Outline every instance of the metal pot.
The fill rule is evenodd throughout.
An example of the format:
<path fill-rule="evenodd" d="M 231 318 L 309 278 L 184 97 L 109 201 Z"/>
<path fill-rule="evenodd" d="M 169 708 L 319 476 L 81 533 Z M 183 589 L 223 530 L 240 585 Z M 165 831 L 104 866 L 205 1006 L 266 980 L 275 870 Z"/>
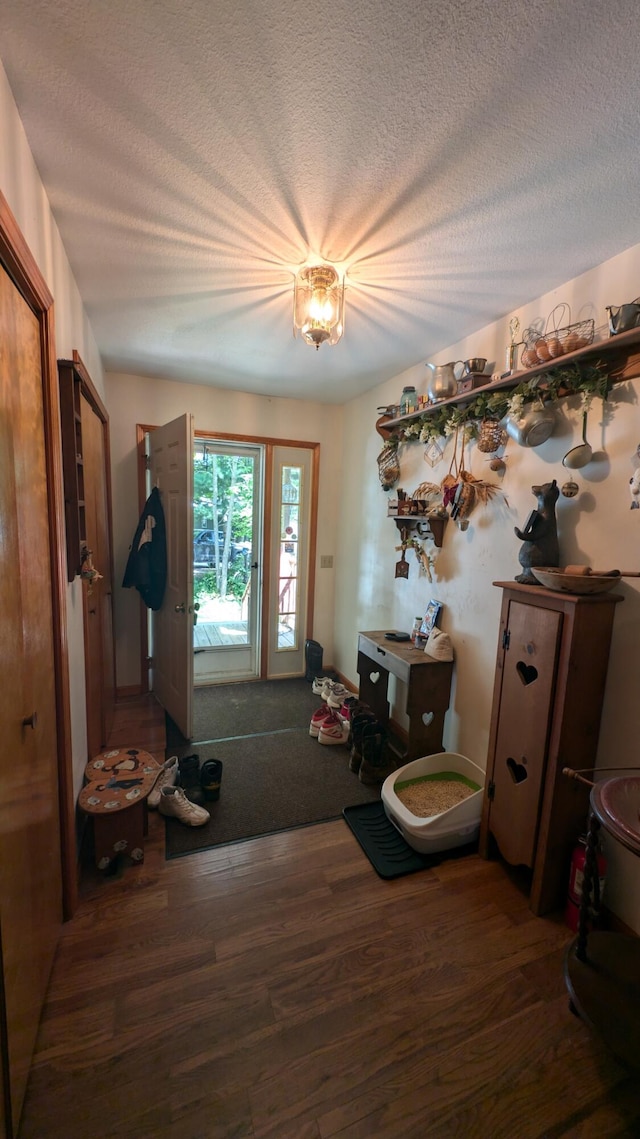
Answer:
<path fill-rule="evenodd" d="M 613 335 L 640 326 L 640 298 L 636 298 L 633 302 L 617 306 L 605 306 L 609 314 L 609 326 L 610 334 Z"/>
<path fill-rule="evenodd" d="M 523 409 L 521 416 L 516 419 L 508 414 L 502 421 L 509 436 L 522 446 L 531 447 L 538 447 L 547 440 L 553 432 L 556 419 L 556 410 L 539 402 L 530 404 Z"/>
<path fill-rule="evenodd" d="M 468 375 L 482 373 L 484 372 L 487 362 L 487 358 L 472 358 L 463 362 L 464 369 L 463 374 Z"/>

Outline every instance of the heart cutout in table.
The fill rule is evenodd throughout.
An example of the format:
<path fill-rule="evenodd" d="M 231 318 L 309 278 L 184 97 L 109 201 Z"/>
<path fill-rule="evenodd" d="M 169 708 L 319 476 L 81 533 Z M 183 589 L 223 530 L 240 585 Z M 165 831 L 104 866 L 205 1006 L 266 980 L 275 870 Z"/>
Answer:
<path fill-rule="evenodd" d="M 524 782 L 527 778 L 528 774 L 526 767 L 522 764 L 509 757 L 506 762 L 507 767 L 514 782 L 517 784 Z"/>
<path fill-rule="evenodd" d="M 434 718 L 434 712 L 426 712 L 422 714 L 422 720 L 425 726 L 427 727 L 433 722 Z"/>
<path fill-rule="evenodd" d="M 535 666 L 526 663 L 522 661 L 517 661 L 516 670 L 518 673 L 523 684 L 527 686 L 535 681 L 538 677 L 538 672 Z"/>
<path fill-rule="evenodd" d="M 369 674 L 369 678 L 371 682 L 371 683 L 375 684 L 379 681 L 380 677 L 380 672 L 372 672 Z"/>

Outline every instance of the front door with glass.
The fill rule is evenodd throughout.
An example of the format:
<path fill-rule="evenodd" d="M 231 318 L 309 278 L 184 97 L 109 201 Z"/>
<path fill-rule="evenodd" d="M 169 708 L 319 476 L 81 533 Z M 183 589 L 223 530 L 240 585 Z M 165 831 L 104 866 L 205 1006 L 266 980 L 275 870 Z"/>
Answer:
<path fill-rule="evenodd" d="M 198 435 L 194 442 L 193 574 L 194 578 L 194 603 L 199 606 L 197 623 L 194 628 L 194 684 L 207 684 L 222 680 L 247 679 L 260 675 L 260 599 L 261 587 L 264 447 L 260 445 L 227 442 Z"/>

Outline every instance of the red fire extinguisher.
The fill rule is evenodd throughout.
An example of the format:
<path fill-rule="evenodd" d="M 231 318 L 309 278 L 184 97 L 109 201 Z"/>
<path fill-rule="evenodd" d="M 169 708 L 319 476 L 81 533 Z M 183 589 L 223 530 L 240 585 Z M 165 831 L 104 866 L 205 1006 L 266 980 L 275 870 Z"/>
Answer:
<path fill-rule="evenodd" d="M 566 923 L 573 932 L 577 932 L 586 857 L 587 835 L 581 835 L 573 851 L 571 861 L 565 917 Z M 599 846 L 596 851 L 597 875 L 597 882 L 593 882 L 589 907 L 589 928 L 596 926 L 599 920 L 602 895 L 604 887 L 606 871 L 606 861 Z"/>

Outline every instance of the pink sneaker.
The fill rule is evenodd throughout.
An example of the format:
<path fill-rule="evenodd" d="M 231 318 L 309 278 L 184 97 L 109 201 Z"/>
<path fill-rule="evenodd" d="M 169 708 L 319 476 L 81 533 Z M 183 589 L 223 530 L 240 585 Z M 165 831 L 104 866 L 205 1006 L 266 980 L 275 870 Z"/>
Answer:
<path fill-rule="evenodd" d="M 326 704 L 324 704 L 314 712 L 311 718 L 309 729 L 310 737 L 318 738 L 320 729 L 325 720 L 333 717 L 334 713 Z"/>
<path fill-rule="evenodd" d="M 349 734 L 349 724 L 344 722 L 336 712 L 334 712 L 322 722 L 318 736 L 318 740 L 320 744 L 331 745 L 341 744 L 346 745 Z"/>

